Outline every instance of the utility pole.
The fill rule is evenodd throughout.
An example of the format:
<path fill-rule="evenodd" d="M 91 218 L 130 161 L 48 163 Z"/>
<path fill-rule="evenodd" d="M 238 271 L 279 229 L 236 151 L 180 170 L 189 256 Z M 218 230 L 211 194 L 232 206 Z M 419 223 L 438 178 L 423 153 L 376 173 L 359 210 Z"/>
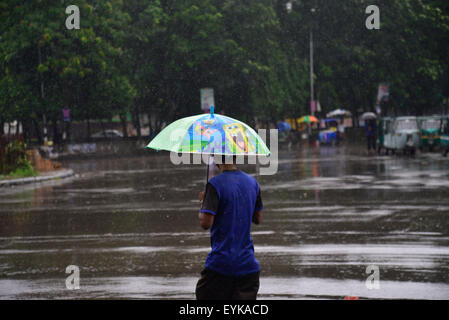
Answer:
<path fill-rule="evenodd" d="M 48 141 L 47 132 L 47 122 L 45 112 L 44 110 L 43 119 L 43 127 L 44 141 L 44 145 L 46 145 Z M 42 103 L 44 103 L 45 96 L 44 91 L 44 83 L 42 76 L 43 77 L 41 74 L 41 80 L 40 87 Z M 41 48 L 38 45 L 38 53 L 39 65 L 42 64 Z"/>
<path fill-rule="evenodd" d="M 314 48 L 313 39 L 313 20 L 310 27 L 309 41 L 309 45 L 310 49 L 309 57 L 310 61 L 309 60 L 310 68 L 310 102 L 311 114 L 314 115 L 317 105 L 314 101 L 314 77 L 313 79 L 314 71 L 314 51 L 313 46 Z M 290 1 L 286 3 L 286 9 L 289 14 L 292 10 L 292 2 Z M 312 18 L 314 14 L 316 10 L 317 9 L 313 7 L 311 10 Z M 314 107 L 312 110 L 312 105 L 314 105 Z"/>
<path fill-rule="evenodd" d="M 309 52 L 310 58 L 310 62 L 309 60 L 310 68 L 310 101 L 311 113 L 313 117 L 315 114 L 316 107 L 317 107 L 315 102 L 314 101 L 314 77 L 313 79 L 314 73 L 314 53 L 313 32 L 313 16 L 316 10 L 313 6 L 311 9 L 312 21 L 310 28 L 310 37 L 309 35 L 310 41 L 309 45 L 310 47 L 310 54 Z"/>
<path fill-rule="evenodd" d="M 314 78 L 313 80 L 314 69 L 313 54 L 314 56 L 313 47 L 313 31 L 311 27 L 310 32 L 310 79 L 310 105 L 312 108 L 312 106 L 314 103 Z M 314 116 L 316 105 L 315 106 L 315 107 L 310 109 L 312 110 L 311 111 L 312 116 Z"/>

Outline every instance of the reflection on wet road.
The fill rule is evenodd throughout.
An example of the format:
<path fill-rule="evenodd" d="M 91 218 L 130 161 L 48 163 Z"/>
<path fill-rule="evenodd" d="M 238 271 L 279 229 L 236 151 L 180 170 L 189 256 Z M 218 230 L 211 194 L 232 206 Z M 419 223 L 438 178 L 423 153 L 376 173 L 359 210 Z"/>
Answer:
<path fill-rule="evenodd" d="M 437 154 L 423 154 L 415 158 L 395 157 L 366 157 L 356 148 L 322 148 L 280 153 L 278 174 L 271 176 L 259 176 L 265 206 L 263 224 L 252 227 L 256 255 L 262 267 L 260 298 L 282 299 L 337 298 L 352 296 L 371 298 L 449 299 L 449 160 Z M 205 169 L 202 165 L 176 166 L 170 164 L 168 154 L 161 153 L 145 157 L 70 161 L 63 164 L 79 173 L 79 178 L 46 183 L 36 188 L 24 187 L 0 191 L 0 298 L 12 299 L 21 298 L 194 298 L 194 288 L 210 246 L 208 232 L 201 230 L 197 223 L 198 193 L 204 187 Z M 65 288 L 65 268 L 69 265 L 80 266 L 80 290 L 70 291 Z M 380 289 L 368 290 L 365 284 L 367 265 L 377 265 L 380 271 Z M 245 167 L 246 171 L 255 174 L 255 167 Z"/>

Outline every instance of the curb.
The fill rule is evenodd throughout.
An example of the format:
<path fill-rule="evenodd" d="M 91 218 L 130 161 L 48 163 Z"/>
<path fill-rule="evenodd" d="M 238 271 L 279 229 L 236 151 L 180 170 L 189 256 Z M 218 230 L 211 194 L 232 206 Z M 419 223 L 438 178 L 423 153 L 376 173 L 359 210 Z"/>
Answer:
<path fill-rule="evenodd" d="M 41 176 L 32 177 L 16 179 L 0 180 L 0 188 L 3 187 L 14 185 L 19 185 L 26 184 L 37 183 L 50 180 L 66 178 L 69 177 L 74 176 L 74 173 L 72 169 L 62 169 L 64 170 L 60 170 L 52 172 L 52 174 Z"/>

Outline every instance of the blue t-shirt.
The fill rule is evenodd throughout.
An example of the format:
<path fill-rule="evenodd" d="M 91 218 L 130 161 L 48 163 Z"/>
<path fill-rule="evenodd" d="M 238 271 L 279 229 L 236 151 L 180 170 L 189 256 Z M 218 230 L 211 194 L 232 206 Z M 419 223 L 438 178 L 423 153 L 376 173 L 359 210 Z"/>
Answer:
<path fill-rule="evenodd" d="M 376 122 L 372 120 L 370 120 L 365 122 L 365 132 L 367 137 L 371 137 L 375 136 L 377 128 Z"/>
<path fill-rule="evenodd" d="M 263 209 L 260 193 L 260 188 L 255 178 L 241 171 L 237 170 L 235 171 L 226 171 L 211 179 L 207 186 L 202 208 L 199 212 L 208 213 L 214 215 L 214 220 L 211 230 L 211 250 L 206 260 L 205 267 L 222 274 L 232 276 L 240 276 L 260 271 L 260 266 L 254 254 L 254 248 L 252 239 L 250 233 L 251 226 L 254 213 Z"/>

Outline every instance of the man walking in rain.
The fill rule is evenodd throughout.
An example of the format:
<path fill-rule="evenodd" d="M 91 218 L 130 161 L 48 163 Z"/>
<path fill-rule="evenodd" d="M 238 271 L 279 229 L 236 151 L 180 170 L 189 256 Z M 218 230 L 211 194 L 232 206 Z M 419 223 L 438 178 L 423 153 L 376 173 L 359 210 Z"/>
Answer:
<path fill-rule="evenodd" d="M 377 129 L 376 120 L 375 120 L 370 119 L 365 121 L 365 131 L 367 142 L 367 153 L 371 155 L 371 148 L 372 150 L 373 155 L 374 154 L 376 150 L 376 133 Z"/>
<path fill-rule="evenodd" d="M 222 164 L 218 164 L 221 173 L 208 181 L 205 192 L 200 192 L 200 199 L 201 207 L 199 215 L 199 221 L 202 228 L 207 229 L 211 228 L 211 251 L 208 255 L 205 263 L 205 267 L 196 286 L 196 299 L 201 300 L 255 300 L 259 289 L 259 282 L 260 266 L 254 254 L 254 249 L 250 231 L 252 223 L 259 224 L 263 207 L 259 186 L 255 178 L 239 170 L 235 165 L 235 157 L 229 158 L 222 157 Z"/>

